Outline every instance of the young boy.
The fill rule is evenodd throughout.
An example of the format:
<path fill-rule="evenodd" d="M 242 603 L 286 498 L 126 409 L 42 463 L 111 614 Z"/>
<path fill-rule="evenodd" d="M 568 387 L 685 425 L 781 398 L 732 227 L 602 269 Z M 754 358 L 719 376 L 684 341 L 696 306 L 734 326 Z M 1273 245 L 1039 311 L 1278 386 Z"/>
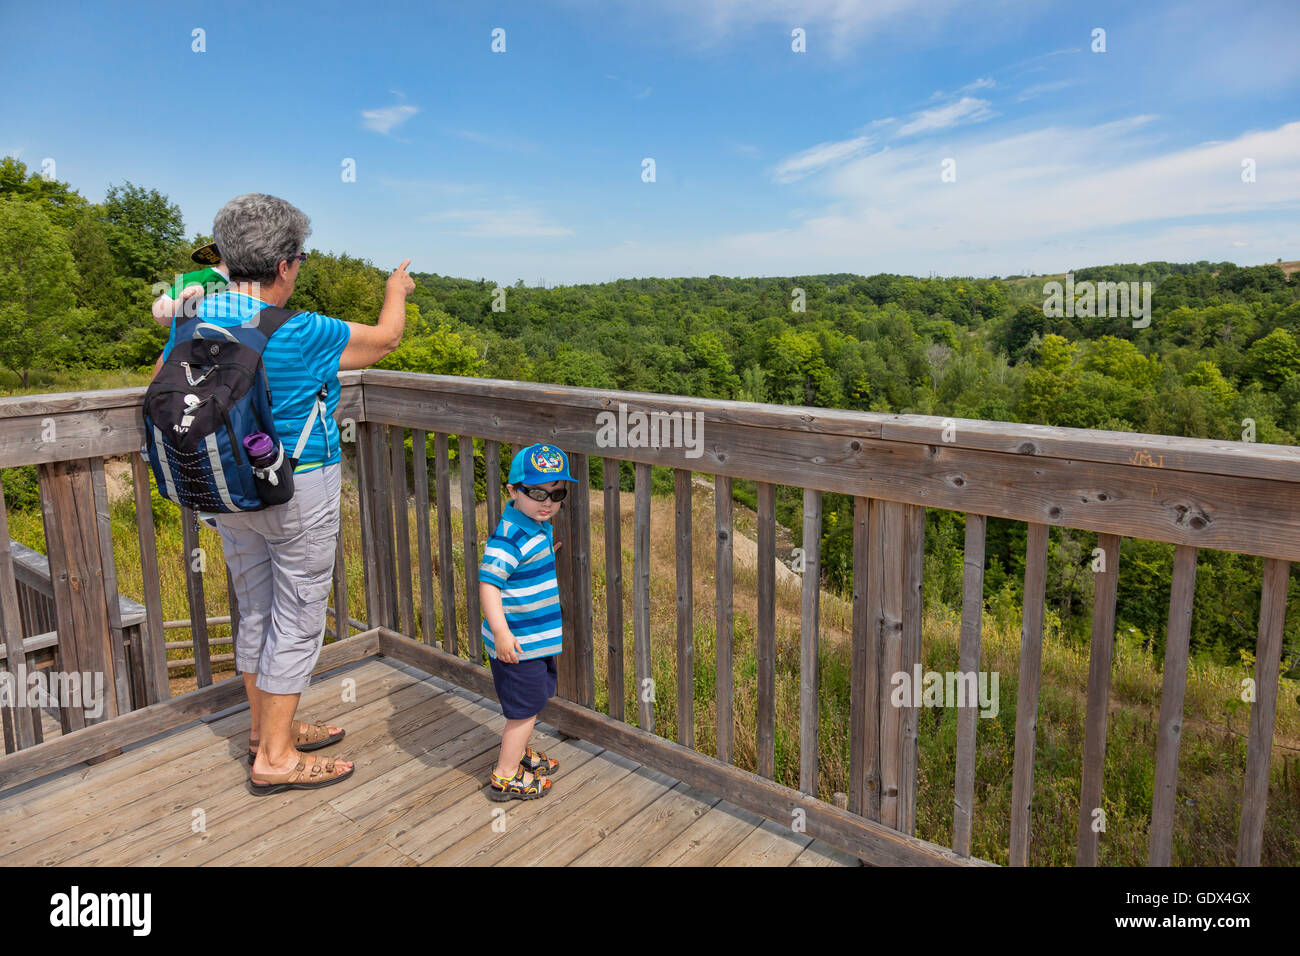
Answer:
<path fill-rule="evenodd" d="M 481 632 L 489 657 L 497 696 L 507 719 L 497 764 L 487 787 L 491 800 L 534 799 L 548 794 L 551 782 L 546 775 L 558 769 L 558 762 L 526 747 L 537 716 L 556 689 L 556 657 L 561 651 L 561 616 L 553 550 L 553 528 L 549 523 L 568 492 L 563 482 L 573 482 L 564 452 L 552 444 L 533 444 L 513 457 L 506 486 L 513 503 L 505 506 L 499 524 L 487 542 L 479 571 L 480 601 L 484 616 Z"/>
<path fill-rule="evenodd" d="M 193 251 L 190 259 L 206 268 L 184 274 L 178 279 L 169 290 L 158 297 L 152 305 L 153 318 L 161 325 L 170 326 L 175 316 L 182 306 L 189 310 L 188 314 L 193 315 L 199 301 L 205 294 L 223 291 L 229 283 L 229 271 L 213 242 Z"/>

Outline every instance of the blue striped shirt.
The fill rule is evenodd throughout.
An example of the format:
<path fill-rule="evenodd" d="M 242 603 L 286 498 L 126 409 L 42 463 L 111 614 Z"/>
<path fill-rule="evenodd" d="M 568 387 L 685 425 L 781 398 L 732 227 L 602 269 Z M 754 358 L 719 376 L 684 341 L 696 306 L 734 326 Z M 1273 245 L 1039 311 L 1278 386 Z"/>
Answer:
<path fill-rule="evenodd" d="M 318 415 L 303 453 L 299 457 L 299 473 L 341 461 L 339 429 L 334 419 L 340 396 L 339 361 L 351 335 L 346 322 L 314 312 L 305 312 L 290 320 L 269 339 L 262 356 L 273 401 L 274 425 L 288 453 L 292 453 L 311 413 L 321 384 L 327 384 L 326 414 L 323 428 Z M 266 304 L 243 293 L 226 291 L 204 297 L 195 314 L 219 326 L 230 327 L 246 321 Z M 170 335 L 162 353 L 165 362 L 175 344 L 177 323 L 173 321 Z"/>
<path fill-rule="evenodd" d="M 549 522 L 537 522 L 509 504 L 504 508 L 499 524 L 488 541 L 478 570 L 479 580 L 499 588 L 507 626 L 522 646 L 519 661 L 556 655 L 562 651 L 561 612 L 552 544 L 553 528 Z M 490 657 L 496 658 L 492 629 L 484 617 L 481 628 L 482 639 Z"/>

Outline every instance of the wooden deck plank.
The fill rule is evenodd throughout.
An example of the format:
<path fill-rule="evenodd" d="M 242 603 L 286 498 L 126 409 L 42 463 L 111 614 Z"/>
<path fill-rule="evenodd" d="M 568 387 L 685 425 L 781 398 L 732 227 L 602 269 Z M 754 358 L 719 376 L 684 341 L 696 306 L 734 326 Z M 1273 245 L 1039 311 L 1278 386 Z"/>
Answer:
<path fill-rule="evenodd" d="M 677 782 L 674 778 L 635 763 L 610 751 L 605 751 L 600 759 L 627 767 L 629 772 L 612 786 L 581 807 L 578 811 L 553 824 L 545 833 L 545 839 L 512 849 L 509 859 L 510 865 L 567 865 L 599 843 L 651 803 L 669 791 Z"/>
<path fill-rule="evenodd" d="M 670 790 L 627 821 L 593 848 L 572 861 L 571 865 L 626 866 L 644 865 L 661 847 L 687 828 L 719 802 L 719 798 L 699 791 L 679 782 Z"/>
<path fill-rule="evenodd" d="M 159 735 L 192 725 L 195 720 L 211 719 L 217 714 L 247 703 L 243 681 L 231 679 L 181 694 L 167 701 L 141 708 L 110 721 L 104 721 L 20 752 L 0 757 L 0 791 L 7 792 L 50 777 L 63 774 L 81 762 L 98 762 L 103 758 L 120 756 L 124 748 L 141 744 Z M 322 649 L 314 671 L 319 676 L 355 662 L 375 656 L 378 651 L 379 628 L 375 628 L 350 639 L 333 643 Z"/>
<path fill-rule="evenodd" d="M 455 707 L 450 694 L 444 693 L 425 706 L 437 713 L 437 718 L 390 739 L 383 738 L 351 753 L 356 769 L 354 776 L 360 778 L 330 788 L 321 795 L 308 791 L 288 791 L 265 797 L 253 797 L 244 787 L 228 788 L 224 815 L 216 821 L 219 826 L 228 820 L 233 824 L 223 829 L 213 828 L 211 815 L 207 834 L 186 836 L 165 846 L 147 851 L 144 857 L 126 862 L 156 865 L 192 865 L 205 864 L 235 848 L 249 844 L 274 827 L 284 826 L 306 814 L 314 813 L 318 806 L 338 798 L 370 777 L 379 775 L 397 766 L 416 761 L 427 746 L 437 746 L 472 731 L 476 724 Z M 321 856 L 328 855 L 350 840 L 352 833 L 314 845 Z"/>
<path fill-rule="evenodd" d="M 861 861 L 847 853 L 821 841 L 815 840 L 789 865 L 797 867 L 814 867 L 841 866 L 858 867 L 863 865 Z"/>
<path fill-rule="evenodd" d="M 716 866 L 735 848 L 763 823 L 763 818 L 726 801 L 721 801 L 713 807 L 658 851 L 646 862 L 646 866 Z"/>
<path fill-rule="evenodd" d="M 248 731 L 250 715 L 246 707 L 213 721 L 199 722 L 125 751 L 115 758 L 91 766 L 79 765 L 72 771 L 29 786 L 0 799 L 0 830 L 12 825 L 15 819 L 27 818 L 49 809 L 48 799 L 57 798 L 58 805 L 77 800 L 83 796 L 122 781 L 135 779 L 142 770 L 154 771 L 164 762 L 212 745 L 214 733 L 226 740 Z M 388 686 L 397 686 L 393 668 L 381 660 L 349 666 L 346 670 L 331 673 L 328 679 L 318 678 L 303 695 L 299 709 L 299 715 L 313 715 L 322 703 L 329 702 L 332 713 L 343 713 L 333 704 L 337 697 L 334 679 L 355 678 L 359 698 L 373 682 L 384 680 L 393 682 Z M 237 756 L 236 750 L 231 749 L 231 757 Z"/>
<path fill-rule="evenodd" d="M 328 814 L 319 808 L 277 825 L 282 834 L 274 838 L 262 837 L 213 859 L 213 863 L 219 865 L 237 860 L 259 862 L 269 854 L 280 857 L 277 862 L 315 864 L 351 847 L 373 846 L 380 841 L 382 828 L 394 829 L 390 814 L 380 820 L 369 814 L 351 817 L 330 805 Z M 458 806 L 478 800 L 488 803 L 481 793 L 487 770 L 479 765 L 494 763 L 497 750 L 496 733 L 479 736 L 480 745 L 468 748 L 458 746 L 464 737 L 450 738 L 441 746 L 425 754 L 436 759 L 441 755 L 459 754 L 455 758 L 441 760 L 446 765 L 439 776 L 449 778 L 467 792 L 452 806 L 432 815 L 434 819 L 445 819 L 456 814 Z M 468 720 L 481 721 L 499 715 L 483 704 L 465 699 Z M 384 842 L 416 863 L 421 857 L 402 848 L 397 841 L 405 838 L 410 830 L 396 829 L 393 842 Z M 572 746 L 558 741 L 545 744 L 550 753 L 567 756 Z M 479 749 L 484 743 L 487 748 L 464 760 L 465 752 Z M 346 825 L 333 826 L 331 821 L 346 820 Z M 423 764 L 419 758 L 414 757 L 407 764 Z M 538 734 L 538 740 L 547 740 L 548 735 Z M 427 804 L 423 815 L 430 816 Z M 428 779 L 427 766 L 422 777 Z M 570 766 L 578 762 L 570 757 Z"/>
<path fill-rule="evenodd" d="M 588 804 L 612 788 L 637 766 L 621 757 L 619 761 L 609 760 L 603 749 L 584 741 L 572 740 L 567 743 L 591 753 L 591 758 L 572 770 L 562 764 L 559 772 L 552 780 L 552 788 L 546 797 L 535 801 L 494 804 L 505 809 L 504 819 L 491 821 L 504 829 L 497 830 L 491 826 L 480 828 L 424 865 L 518 865 L 517 852 L 550 845 L 552 828 L 583 812 Z"/>
<path fill-rule="evenodd" d="M 246 706 L 214 720 L 198 721 L 131 748 L 115 758 L 92 765 L 79 764 L 67 772 L 7 793 L 0 801 L 0 828 L 12 825 L 15 819 L 31 817 L 48 808 L 51 800 L 56 805 L 63 805 L 84 795 L 125 780 L 136 779 L 142 770 L 153 770 L 171 758 L 210 746 L 214 735 L 228 740 L 248 731 L 250 714 Z M 342 671 L 332 673 L 329 681 L 317 681 L 304 693 L 299 714 L 311 714 L 320 702 L 328 700 L 332 709 L 338 692 L 333 678 L 351 677 L 357 680 L 358 693 L 370 693 L 391 669 L 376 661 L 377 665 L 353 665 Z M 326 687 L 322 699 L 318 684 Z M 230 756 L 238 756 L 233 748 Z"/>
<path fill-rule="evenodd" d="M 428 786 L 434 772 L 447 766 L 456 767 L 497 748 L 504 719 L 495 724 L 485 724 L 471 712 L 473 704 L 462 702 L 463 729 L 450 748 L 447 740 L 438 740 L 420 752 L 417 757 L 428 756 L 429 760 L 408 762 L 362 781 L 358 786 L 331 798 L 331 804 L 355 821 L 381 813 L 402 802 L 417 798 L 415 792 Z"/>
<path fill-rule="evenodd" d="M 375 779 L 378 795 L 345 810 L 349 818 L 364 825 L 374 839 L 389 842 L 398 847 L 397 840 L 425 820 L 482 789 L 497 758 L 500 732 L 505 720 L 498 715 L 498 720 L 488 725 L 482 725 L 472 734 L 464 736 L 450 747 L 443 747 L 431 752 L 414 765 L 409 765 L 393 776 L 405 778 L 405 792 L 395 795 L 387 787 L 391 780 Z M 549 746 L 554 739 L 539 733 L 534 739 Z M 334 801 L 336 808 L 344 801 Z"/>
<path fill-rule="evenodd" d="M 245 711 L 184 733 L 190 739 L 180 751 L 161 746 L 147 766 L 147 777 L 141 776 L 146 767 L 138 766 L 124 776 L 118 771 L 99 773 L 99 768 L 114 765 L 117 759 L 95 765 L 73 788 L 55 791 L 37 800 L 25 800 L 22 805 L 31 812 L 17 825 L 9 827 L 0 848 L 0 866 L 32 861 L 27 857 L 47 846 L 49 854 L 75 847 L 68 855 L 82 852 L 89 844 L 84 841 L 100 837 L 101 844 L 131 827 L 137 815 L 143 814 L 145 823 L 156 822 L 192 783 L 224 766 L 237 764 L 246 771 L 244 759 L 249 714 Z M 369 679 L 358 682 L 358 700 L 368 703 L 341 708 L 333 719 L 346 722 L 348 731 L 355 733 L 409 699 L 413 704 L 419 697 L 408 695 L 400 702 L 395 695 L 404 683 L 426 688 L 421 694 L 432 697 L 436 690 L 395 671 L 386 680 L 383 671 L 374 671 Z M 316 705 L 333 700 L 337 689 L 326 681 Z M 141 794 L 141 779 L 149 779 L 149 794 Z M 225 723 L 224 732 L 214 729 L 216 723 Z M 96 827 L 86 828 L 86 822 L 97 819 Z M 157 743 L 166 745 L 168 737 Z"/>
<path fill-rule="evenodd" d="M 503 806 L 488 799 L 483 791 L 488 778 L 484 770 L 468 771 L 456 768 L 473 787 L 453 804 L 444 807 L 405 832 L 388 840 L 397 848 L 423 865 L 433 860 L 479 828 L 489 830 L 497 815 L 493 812 Z M 570 743 L 556 740 L 553 744 L 547 740 L 544 749 L 563 764 L 575 771 L 593 757 L 590 753 Z M 538 801 L 517 802 L 514 813 L 538 812 Z"/>
<path fill-rule="evenodd" d="M 812 843 L 812 839 L 791 830 L 790 826 L 783 826 L 770 820 L 765 820 L 717 864 L 721 866 L 789 866 L 799 857 L 804 849 Z"/>
<path fill-rule="evenodd" d="M 307 860 L 319 838 L 334 838 L 338 833 L 360 829 L 327 804 L 316 804 L 312 811 L 290 819 L 277 822 L 250 841 L 232 848 L 207 861 L 205 865 L 218 866 L 274 866 L 307 865 Z"/>
<path fill-rule="evenodd" d="M 175 769 L 183 775 L 177 783 L 155 791 L 108 814 L 92 808 L 78 811 L 80 817 L 94 822 L 70 827 L 62 841 L 43 840 L 44 853 L 34 861 L 41 864 L 72 862 L 83 864 L 125 863 L 180 842 L 202 842 L 218 828 L 225 833 L 227 821 L 237 820 L 241 829 L 254 826 L 271 797 L 253 797 L 246 789 L 249 767 L 243 759 L 229 760 L 221 743 L 212 747 L 207 766 L 200 766 L 195 759 L 182 759 Z M 413 682 L 350 713 L 348 737 L 330 752 L 345 757 L 354 757 L 359 751 L 369 753 L 392 737 L 398 728 L 430 721 L 447 710 L 436 703 L 445 694 L 425 684 Z M 194 833 L 195 810 L 202 810 L 203 832 Z M 290 790 L 289 795 L 305 793 Z"/>
<path fill-rule="evenodd" d="M 371 867 L 388 866 L 413 867 L 417 865 L 415 861 L 387 843 L 383 843 L 378 846 L 356 851 L 362 854 L 357 856 L 349 850 L 341 850 L 333 856 L 313 865 L 342 865 Z"/>

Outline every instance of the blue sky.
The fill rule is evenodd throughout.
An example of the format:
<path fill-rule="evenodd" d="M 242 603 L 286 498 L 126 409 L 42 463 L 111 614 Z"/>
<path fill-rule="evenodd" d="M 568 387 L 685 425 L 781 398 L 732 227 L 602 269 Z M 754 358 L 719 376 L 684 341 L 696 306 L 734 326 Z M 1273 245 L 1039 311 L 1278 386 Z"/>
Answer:
<path fill-rule="evenodd" d="M 22 4 L 0 0 L 0 56 L 6 65 L 0 100 L 0 149 L 38 170 L 44 160 L 92 201 L 125 180 L 161 190 L 182 208 L 188 233 L 209 232 L 214 213 L 232 196 L 256 190 L 285 197 L 312 217 L 312 247 L 364 257 L 387 269 L 409 256 L 412 270 L 533 285 L 659 275 L 792 275 L 832 272 L 980 275 L 1047 272 L 1118 261 L 1225 259 L 1248 264 L 1300 258 L 1300 3 L 1112 3 L 795 0 L 536 0 L 530 3 Z M 491 51 L 495 28 L 505 30 L 505 53 Z M 794 29 L 804 30 L 806 52 L 792 50 Z M 646 158 L 654 160 L 655 181 L 642 181 Z M 355 161 L 355 183 L 342 177 L 345 160 Z M 1253 160 L 1254 182 L 1242 182 L 1245 160 Z M 1097 28 L 1104 30 L 1105 52 L 1093 51 Z M 203 29 L 204 52 L 193 51 L 195 29 Z"/>

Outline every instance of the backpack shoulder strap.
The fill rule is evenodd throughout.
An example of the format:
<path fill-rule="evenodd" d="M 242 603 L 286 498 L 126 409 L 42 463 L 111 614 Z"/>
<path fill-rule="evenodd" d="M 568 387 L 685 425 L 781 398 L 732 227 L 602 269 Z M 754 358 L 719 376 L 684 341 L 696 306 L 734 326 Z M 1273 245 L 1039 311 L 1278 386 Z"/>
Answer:
<path fill-rule="evenodd" d="M 285 324 L 293 318 L 303 313 L 306 310 L 289 310 L 281 307 L 267 306 L 255 315 L 256 327 L 268 339 Z"/>

